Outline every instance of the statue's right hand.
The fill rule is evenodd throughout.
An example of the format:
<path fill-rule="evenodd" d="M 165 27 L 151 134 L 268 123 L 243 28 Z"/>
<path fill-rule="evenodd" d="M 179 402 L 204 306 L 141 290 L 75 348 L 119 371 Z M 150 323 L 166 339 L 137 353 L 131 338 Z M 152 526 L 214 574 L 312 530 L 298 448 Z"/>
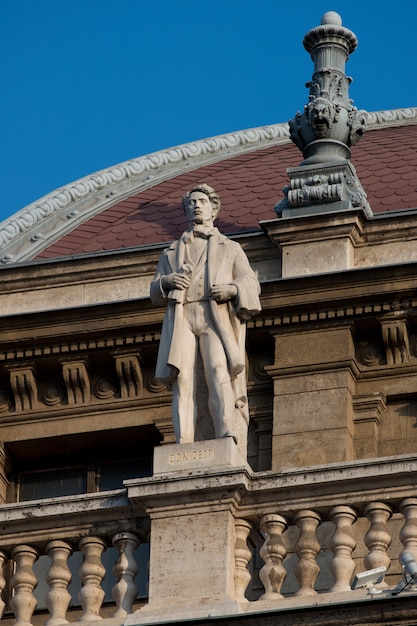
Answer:
<path fill-rule="evenodd" d="M 163 276 L 161 279 L 161 285 L 164 290 L 169 291 L 173 289 L 178 289 L 182 290 L 188 287 L 191 279 L 189 275 L 182 273 L 175 272 L 168 275 Z"/>

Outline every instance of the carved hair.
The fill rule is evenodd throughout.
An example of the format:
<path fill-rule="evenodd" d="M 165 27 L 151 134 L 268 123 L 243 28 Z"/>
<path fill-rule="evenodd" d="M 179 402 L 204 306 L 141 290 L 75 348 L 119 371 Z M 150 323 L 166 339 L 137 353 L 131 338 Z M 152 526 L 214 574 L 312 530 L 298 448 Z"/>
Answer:
<path fill-rule="evenodd" d="M 185 211 L 189 198 L 192 193 L 198 191 L 206 194 L 211 202 L 215 216 L 216 217 L 220 210 L 221 204 L 220 198 L 213 188 L 205 183 L 197 185 L 184 195 L 182 199 L 182 205 Z"/>

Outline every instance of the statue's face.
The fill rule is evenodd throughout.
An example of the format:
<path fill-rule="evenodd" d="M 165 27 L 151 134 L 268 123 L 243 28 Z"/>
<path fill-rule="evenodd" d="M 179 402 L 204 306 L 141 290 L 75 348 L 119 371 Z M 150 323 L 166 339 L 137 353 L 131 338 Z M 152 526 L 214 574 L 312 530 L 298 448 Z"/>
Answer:
<path fill-rule="evenodd" d="M 209 198 L 205 193 L 198 191 L 194 191 L 189 196 L 186 209 L 186 215 L 190 223 L 199 224 L 213 224 L 214 214 L 212 203 Z"/>

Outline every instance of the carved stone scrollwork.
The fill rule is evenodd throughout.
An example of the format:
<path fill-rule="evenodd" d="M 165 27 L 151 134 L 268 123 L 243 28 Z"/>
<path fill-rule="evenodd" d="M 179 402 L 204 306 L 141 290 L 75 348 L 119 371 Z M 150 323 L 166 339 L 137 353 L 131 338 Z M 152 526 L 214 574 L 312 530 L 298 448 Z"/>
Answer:
<path fill-rule="evenodd" d="M 380 320 L 384 342 L 386 350 L 386 359 L 388 365 L 395 365 L 408 362 L 410 359 L 410 353 L 408 333 L 407 320 L 406 314 L 401 312 L 399 316 L 396 312 L 389 314 Z"/>
<path fill-rule="evenodd" d="M 364 190 L 355 176 L 350 176 L 346 178 L 346 187 L 347 195 L 353 207 L 365 207 L 367 200 L 367 196 Z"/>
<path fill-rule="evenodd" d="M 67 361 L 63 361 L 63 376 L 66 386 L 69 406 L 70 405 L 86 404 L 90 399 L 90 379 L 89 374 L 88 359 L 79 359 L 81 360 Z"/>
<path fill-rule="evenodd" d="M 350 161 L 337 162 L 335 160 L 331 163 L 321 163 L 313 164 L 307 167 L 302 164 L 298 167 L 288 170 L 291 183 L 283 189 L 285 198 L 275 206 L 275 211 L 283 217 L 295 214 L 305 207 L 314 206 L 314 211 L 362 208 L 368 216 L 372 216 L 372 211 L 367 201 L 366 194 Z"/>
<path fill-rule="evenodd" d="M 43 389 L 41 394 L 41 398 L 44 404 L 50 406 L 54 406 L 60 404 L 63 400 L 65 396 L 65 391 L 61 384 L 57 382 L 51 382 L 46 385 Z"/>
<path fill-rule="evenodd" d="M 341 183 L 343 180 L 343 175 L 339 173 L 335 174 L 331 174 L 328 176 L 318 174 L 307 179 L 299 178 L 291 180 L 291 188 L 287 188 L 288 192 L 287 198 L 289 206 L 293 207 L 317 203 L 330 202 L 337 201 L 342 199 L 343 188 Z"/>
<path fill-rule="evenodd" d="M 126 353 L 124 354 L 114 354 L 116 369 L 119 379 L 121 394 L 121 399 L 126 399 L 140 397 L 143 395 L 143 375 L 139 359 L 137 353 L 131 354 Z"/>
<path fill-rule="evenodd" d="M 96 382 L 94 386 L 94 395 L 98 398 L 103 400 L 111 398 L 115 396 L 116 390 L 116 384 L 111 378 L 107 377 L 100 377 Z"/>
<path fill-rule="evenodd" d="M 357 350 L 357 357 L 360 363 L 364 365 L 369 367 L 373 367 L 382 364 L 384 361 L 383 347 L 378 344 L 378 343 L 370 341 L 363 341 L 358 344 Z"/>
<path fill-rule="evenodd" d="M 265 368 L 269 366 L 273 365 L 274 360 L 272 356 L 266 356 L 262 355 L 256 357 L 252 360 L 251 369 L 256 379 L 264 381 L 266 380 L 270 380 L 270 376 Z"/>
<path fill-rule="evenodd" d="M 145 385 L 147 390 L 152 393 L 160 393 L 166 391 L 166 386 L 156 380 L 152 372 L 146 376 L 146 381 Z"/>
<path fill-rule="evenodd" d="M 34 366 L 27 366 L 23 367 L 9 368 L 10 376 L 10 382 L 15 400 L 16 412 L 22 412 L 32 410 L 39 407 L 38 390 L 35 368 Z"/>

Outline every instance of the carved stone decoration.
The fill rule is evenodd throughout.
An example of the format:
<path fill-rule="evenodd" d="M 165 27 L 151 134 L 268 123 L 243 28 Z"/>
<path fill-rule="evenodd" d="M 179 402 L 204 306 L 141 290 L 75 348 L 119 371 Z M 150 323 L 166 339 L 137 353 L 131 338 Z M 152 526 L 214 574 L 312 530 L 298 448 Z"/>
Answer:
<path fill-rule="evenodd" d="M 320 544 L 317 539 L 316 534 L 316 530 L 321 521 L 320 515 L 313 511 L 307 510 L 301 510 L 296 513 L 294 520 L 296 524 L 300 529 L 300 534 L 295 547 L 296 552 L 299 560 L 295 567 L 295 575 L 300 585 L 300 587 L 295 595 L 306 596 L 316 595 L 317 593 L 314 588 L 314 585 L 320 570 L 316 560 L 320 548 Z"/>
<path fill-rule="evenodd" d="M 388 365 L 396 365 L 410 361 L 410 353 L 407 322 L 407 314 L 401 311 L 397 312 L 395 311 L 384 316 L 380 320 L 383 338 L 386 350 L 386 359 Z"/>
<path fill-rule="evenodd" d="M 66 386 L 69 406 L 70 405 L 86 404 L 90 399 L 90 380 L 88 368 L 88 359 L 79 359 L 81 360 L 67 361 L 63 361 L 62 365 L 63 369 L 63 376 Z"/>
<path fill-rule="evenodd" d="M 60 404 L 63 400 L 65 396 L 65 391 L 60 383 L 55 382 L 51 382 L 44 387 L 41 394 L 41 398 L 44 403 L 49 406 L 54 406 Z"/>
<path fill-rule="evenodd" d="M 15 401 L 16 412 L 23 412 L 33 410 L 39 407 L 38 393 L 38 387 L 36 377 L 35 368 L 32 366 L 27 366 L 23 367 L 9 367 L 10 377 L 10 381 Z"/>
<path fill-rule="evenodd" d="M 251 370 L 255 378 L 262 381 L 270 380 L 270 376 L 266 369 L 269 366 L 273 365 L 274 360 L 272 356 L 262 355 L 261 356 L 257 355 L 258 356 L 252 358 Z"/>
<path fill-rule="evenodd" d="M 136 352 L 133 354 L 114 354 L 114 357 L 116 365 L 116 370 L 119 378 L 121 394 L 122 399 L 141 397 L 143 393 L 143 377 L 139 359 Z"/>
<path fill-rule="evenodd" d="M 348 92 L 351 79 L 345 75 L 345 64 L 351 53 L 357 48 L 357 40 L 355 35 L 343 26 L 339 15 L 333 12 L 328 12 L 323 16 L 321 25 L 308 32 L 303 41 L 305 49 L 310 53 L 315 65 L 313 77 L 307 85 L 310 89 L 309 100 L 302 115 L 298 112 L 294 119 L 289 122 L 291 138 L 303 153 L 305 158 L 304 164 L 321 163 L 350 158 L 349 146 L 355 145 L 365 131 L 367 116 L 366 112 L 357 110 L 352 104 Z"/>
<path fill-rule="evenodd" d="M 369 218 L 373 215 L 364 190 L 356 174 L 354 167 L 349 161 L 345 161 L 307 165 L 303 164 L 297 167 L 287 170 L 291 184 L 282 189 L 286 197 L 273 208 L 279 217 L 288 217 L 295 215 L 361 208 Z"/>
<path fill-rule="evenodd" d="M 94 386 L 94 395 L 98 398 L 102 400 L 107 399 L 114 397 L 116 390 L 116 386 L 114 382 L 111 378 L 107 377 L 100 377 L 96 382 Z"/>
<path fill-rule="evenodd" d="M 12 577 L 11 584 L 14 594 L 11 600 L 11 606 L 16 618 L 15 626 L 30 626 L 33 613 L 37 605 L 37 601 L 33 593 L 38 582 L 33 570 L 33 565 L 38 556 L 37 550 L 31 546 L 25 545 L 19 545 L 12 549 L 12 558 L 14 559 L 16 567 L 15 572 Z"/>
<path fill-rule="evenodd" d="M 358 344 L 357 349 L 357 357 L 360 362 L 364 365 L 368 367 L 373 367 L 382 364 L 384 361 L 383 347 L 377 343 L 372 341 L 363 341 Z"/>
<path fill-rule="evenodd" d="M 48 543 L 46 547 L 46 554 L 51 558 L 51 564 L 46 575 L 46 581 L 50 587 L 45 599 L 51 617 L 46 622 L 45 626 L 55 626 L 59 624 L 69 623 L 65 617 L 67 610 L 71 600 L 71 596 L 67 589 L 68 585 L 71 581 L 72 575 L 67 562 L 69 557 L 72 553 L 72 547 L 66 542 L 59 540 L 53 540 Z"/>
<path fill-rule="evenodd" d="M 260 600 L 271 600 L 283 597 L 280 591 L 286 575 L 286 571 L 282 564 L 287 552 L 281 536 L 288 526 L 287 520 L 283 516 L 276 514 L 267 514 L 261 520 L 261 529 L 266 535 L 265 541 L 261 548 L 260 553 L 263 560 L 264 564 L 259 573 L 260 578 L 264 586 L 265 592 L 260 598 Z"/>
<path fill-rule="evenodd" d="M 145 381 L 145 386 L 148 391 L 152 393 L 158 394 L 165 391 L 166 390 L 166 386 L 156 380 L 153 374 L 154 373 L 150 373 L 146 376 Z"/>
<path fill-rule="evenodd" d="M 368 216 L 372 217 L 372 211 L 367 201 L 366 194 L 350 161 L 350 146 L 355 145 L 364 133 L 367 125 L 367 113 L 354 107 L 348 93 L 351 79 L 345 75 L 345 66 L 350 54 L 357 48 L 357 39 L 353 33 L 342 25 L 341 17 L 335 12 L 326 12 L 322 18 L 321 25 L 313 29 L 306 34 L 303 42 L 305 49 L 309 52 L 314 63 L 314 71 L 312 79 L 306 86 L 310 89 L 308 102 L 305 106 L 303 113 L 298 112 L 293 119 L 289 121 L 290 138 L 303 153 L 304 159 L 298 167 L 288 170 L 292 185 L 284 188 L 285 198 L 275 206 L 275 210 L 280 217 L 319 212 L 362 208 Z"/>
<path fill-rule="evenodd" d="M 236 522 L 235 560 L 235 590 L 236 598 L 239 602 L 246 601 L 245 592 L 251 579 L 251 576 L 248 570 L 248 565 L 252 556 L 247 544 L 248 537 L 252 529 L 252 525 L 249 521 L 242 519 L 237 519 Z"/>

